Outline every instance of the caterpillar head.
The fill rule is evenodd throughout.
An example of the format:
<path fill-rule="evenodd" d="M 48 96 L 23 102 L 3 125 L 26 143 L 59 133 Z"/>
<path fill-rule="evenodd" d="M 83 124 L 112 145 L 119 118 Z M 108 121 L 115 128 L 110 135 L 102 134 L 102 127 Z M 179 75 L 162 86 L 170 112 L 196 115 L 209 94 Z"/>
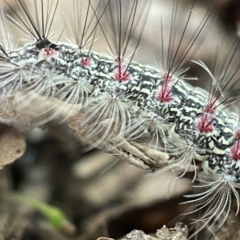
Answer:
<path fill-rule="evenodd" d="M 202 171 L 198 173 L 197 179 L 199 184 L 195 186 L 193 186 L 195 190 L 194 194 L 187 195 L 188 198 L 194 198 L 184 203 L 195 203 L 195 209 L 188 214 L 197 212 L 201 212 L 201 218 L 194 221 L 201 224 L 201 227 L 193 234 L 195 234 L 205 228 L 207 225 L 211 227 L 214 226 L 220 228 L 224 224 L 227 219 L 232 208 L 232 202 L 236 199 L 236 210 L 235 214 L 238 215 L 240 207 L 239 202 L 240 174 L 240 163 L 232 158 L 229 148 L 225 155 L 220 155 L 214 154 L 210 155 L 208 159 L 205 160 L 202 165 Z"/>
<path fill-rule="evenodd" d="M 202 163 L 203 170 L 198 173 L 197 179 L 199 184 L 192 188 L 196 191 L 193 193 L 184 197 L 193 198 L 183 203 L 193 203 L 195 207 L 193 211 L 186 213 L 189 214 L 200 212 L 201 213 L 201 217 L 192 222 L 195 223 L 197 229 L 192 236 L 188 237 L 191 238 L 207 226 L 211 228 L 213 227 L 217 229 L 221 228 L 226 221 L 232 209 L 232 204 L 236 199 L 236 210 L 235 215 L 238 215 L 240 207 L 239 204 L 239 192 L 240 184 L 239 167 L 234 163 L 230 159 L 228 153 L 224 156 L 211 156 L 206 160 Z M 217 168 L 217 162 L 220 163 L 221 161 L 224 166 Z"/>

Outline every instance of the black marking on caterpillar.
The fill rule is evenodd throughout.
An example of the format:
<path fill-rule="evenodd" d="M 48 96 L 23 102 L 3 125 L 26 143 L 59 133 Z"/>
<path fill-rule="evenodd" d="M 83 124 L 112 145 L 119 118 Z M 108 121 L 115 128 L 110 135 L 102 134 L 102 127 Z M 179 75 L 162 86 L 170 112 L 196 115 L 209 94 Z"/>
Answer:
<path fill-rule="evenodd" d="M 212 9 L 206 16 L 188 45 L 180 55 L 179 51 L 192 14 L 194 4 L 193 0 L 183 31 L 178 42 L 175 38 L 174 28 L 176 24 L 176 17 L 178 6 L 178 1 L 174 2 L 169 39 L 169 48 L 166 61 L 163 56 L 162 67 L 156 68 L 143 65 L 133 61 L 140 42 L 140 37 L 128 59 L 126 56 L 127 50 L 137 26 L 136 15 L 140 2 L 145 6 L 143 2 L 135 0 L 129 1 L 131 5 L 129 14 L 125 16 L 127 24 L 123 25 L 122 4 L 128 4 L 123 0 L 116 1 L 112 0 L 101 1 L 100 5 L 95 6 L 92 1 L 88 1 L 85 21 L 83 24 L 80 38 L 75 34 L 75 44 L 57 42 L 53 43 L 49 40 L 50 32 L 59 1 L 50 6 L 48 1 L 41 1 L 41 18 L 35 19 L 27 5 L 27 1 L 18 0 L 24 17 L 20 16 L 15 10 L 11 8 L 17 19 L 13 20 L 22 30 L 35 38 L 35 42 L 27 44 L 18 49 L 13 48 L 10 43 L 10 37 L 5 43 L 4 36 L 8 36 L 6 18 L 1 14 L 1 19 L 4 32 L 1 36 L 0 81 L 0 88 L 3 93 L 1 97 L 1 107 L 3 112 L 8 110 L 7 103 L 14 99 L 15 94 L 19 91 L 28 92 L 32 91 L 39 95 L 59 99 L 64 104 L 80 105 L 78 111 L 82 115 L 78 126 L 85 140 L 98 139 L 92 144 L 97 145 L 105 141 L 112 141 L 122 145 L 119 139 L 138 140 L 148 134 L 156 140 L 156 147 L 163 141 L 165 151 L 176 158 L 169 161 L 169 166 L 177 170 L 184 169 L 182 176 L 186 173 L 189 164 L 200 165 L 200 173 L 196 172 L 199 183 L 204 190 L 190 196 L 197 199 L 188 201 L 198 203 L 195 211 L 204 210 L 200 221 L 204 221 L 203 225 L 195 234 L 209 224 L 217 224 L 220 228 L 224 223 L 230 210 L 233 196 L 237 199 L 237 214 L 239 210 L 239 197 L 238 190 L 240 186 L 240 143 L 238 123 L 239 116 L 225 107 L 232 95 L 225 93 L 230 83 L 234 86 L 239 67 L 231 75 L 228 71 L 236 53 L 234 48 L 221 75 L 218 82 L 205 64 L 200 61 L 195 62 L 206 70 L 210 75 L 212 82 L 209 91 L 192 86 L 184 81 L 185 70 L 179 70 L 183 61 L 196 41 L 209 18 Z M 95 34 L 96 27 L 101 28 L 113 56 L 103 55 L 92 50 L 93 44 L 90 40 Z M 114 47 L 110 42 L 101 20 L 104 14 L 110 14 L 116 37 Z M 144 17 L 139 30 L 143 31 L 147 12 L 140 6 L 140 12 Z M 45 17 L 44 10 L 45 2 L 52 13 L 50 19 Z M 45 122 L 57 116 L 61 109 L 45 120 Z M 173 53 L 172 48 L 177 41 L 177 50 Z M 79 7 L 78 2 L 74 0 L 77 14 Z M 30 103 L 33 98 L 30 94 L 30 99 L 26 99 L 26 105 Z M 37 17 L 37 5 L 35 0 L 35 13 Z M 117 11 L 117 18 L 111 13 Z M 81 24 L 78 19 L 73 18 L 77 23 Z M 235 94 L 239 95 L 239 90 L 235 90 Z M 80 30 L 78 25 L 75 31 Z M 43 124 L 43 121 L 37 123 Z"/>

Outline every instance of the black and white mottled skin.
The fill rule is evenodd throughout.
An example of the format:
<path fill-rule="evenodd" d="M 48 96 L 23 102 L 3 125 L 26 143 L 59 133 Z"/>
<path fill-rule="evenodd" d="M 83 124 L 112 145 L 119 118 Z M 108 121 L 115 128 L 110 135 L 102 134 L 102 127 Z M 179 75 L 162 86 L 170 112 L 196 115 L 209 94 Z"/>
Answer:
<path fill-rule="evenodd" d="M 149 118 L 152 116 L 161 126 L 165 136 L 173 138 L 173 136 L 182 141 L 186 141 L 195 148 L 196 160 L 202 161 L 208 159 L 209 165 L 216 172 L 222 169 L 223 165 L 232 163 L 234 169 L 238 167 L 238 161 L 230 158 L 231 148 L 238 139 L 234 138 L 238 131 L 238 114 L 233 113 L 219 105 L 215 110 L 210 123 L 214 127 L 206 132 L 197 125 L 199 118 L 203 116 L 209 103 L 209 93 L 201 88 L 194 87 L 182 80 L 181 76 L 173 77 L 170 95 L 171 93 L 172 100 L 166 101 L 159 99 L 158 94 L 165 87 L 164 73 L 157 69 L 131 62 L 127 70 L 129 76 L 128 80 L 119 80 L 114 77 L 114 71 L 118 71 L 119 67 L 118 63 L 108 56 L 93 52 L 88 52 L 78 51 L 77 47 L 69 44 L 60 43 L 53 49 L 44 49 L 44 51 L 54 52 L 55 56 L 43 56 L 43 49 L 38 49 L 35 44 L 29 45 L 11 54 L 11 56 L 3 60 L 1 64 L 2 67 L 1 72 L 2 80 L 0 87 L 7 90 L 10 85 L 20 83 L 17 90 L 34 89 L 37 78 L 48 78 L 52 80 L 52 84 L 48 87 L 51 91 L 46 90 L 40 92 L 40 94 L 59 98 L 64 102 L 68 96 L 63 97 L 59 93 L 70 84 L 76 84 L 84 85 L 84 90 L 82 95 L 78 97 L 78 102 L 74 103 L 85 102 L 83 108 L 87 108 L 99 102 L 98 97 L 102 95 L 109 95 L 126 104 L 125 111 L 129 111 L 131 116 L 130 123 L 134 119 Z M 11 81 L 11 74 L 15 74 L 19 72 L 19 77 Z M 88 59 L 89 65 L 81 64 L 81 59 Z M 149 126 L 147 130 L 151 133 L 153 126 Z M 132 125 L 127 125 L 130 129 L 125 129 L 126 133 L 130 130 Z M 22 77 L 23 72 L 28 79 Z M 48 74 L 51 68 L 52 75 Z M 197 149 L 203 150 L 198 153 Z"/>

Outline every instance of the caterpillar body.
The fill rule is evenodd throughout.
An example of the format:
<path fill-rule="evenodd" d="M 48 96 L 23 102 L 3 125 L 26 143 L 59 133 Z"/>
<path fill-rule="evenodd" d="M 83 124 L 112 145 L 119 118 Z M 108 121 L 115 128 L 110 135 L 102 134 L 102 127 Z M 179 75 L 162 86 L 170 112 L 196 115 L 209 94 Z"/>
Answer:
<path fill-rule="evenodd" d="M 237 214 L 239 210 L 240 164 L 240 148 L 239 115 L 227 109 L 233 94 L 228 94 L 225 88 L 235 84 L 238 79 L 238 69 L 233 73 L 228 73 L 226 69 L 217 81 L 205 64 L 199 60 L 194 62 L 207 71 L 212 79 L 211 87 L 208 91 L 185 82 L 186 70 L 178 70 L 182 62 L 200 34 L 210 15 L 211 11 L 207 15 L 177 63 L 175 61 L 190 18 L 192 9 L 189 14 L 175 53 L 170 53 L 162 68 L 151 67 L 132 61 L 139 45 L 139 40 L 135 45 L 135 49 L 129 58 L 125 57 L 127 49 L 130 44 L 130 39 L 137 30 L 136 25 L 139 1 L 108 0 L 96 6 L 89 0 L 86 13 L 86 20 L 83 24 L 81 35 L 77 37 L 77 44 L 56 42 L 50 41 L 49 36 L 53 19 L 58 5 L 58 0 L 54 4 L 47 1 L 35 1 L 36 20 L 27 5 L 27 0 L 17 0 L 24 17 L 22 17 L 12 8 L 16 20 L 11 19 L 25 32 L 34 37 L 35 41 L 16 49 L 11 47 L 5 15 L 1 14 L 1 26 L 5 31 L 1 36 L 0 74 L 1 108 L 3 113 L 8 113 L 8 103 L 14 100 L 16 93 L 21 91 L 28 96 L 24 100 L 23 106 L 29 105 L 35 96 L 26 94 L 32 92 L 45 97 L 59 99 L 64 106 L 68 104 L 78 106 L 76 118 L 78 130 L 85 141 L 91 142 L 95 146 L 100 146 L 102 142 L 112 142 L 121 149 L 122 139 L 137 141 L 147 135 L 154 139 L 155 149 L 165 150 L 172 158 L 168 162 L 167 169 L 171 168 L 184 170 L 184 175 L 191 164 L 199 166 L 199 171 L 195 170 L 197 181 L 204 190 L 189 196 L 194 199 L 188 201 L 196 204 L 196 211 L 202 211 L 202 216 L 199 221 L 205 223 L 195 233 L 201 230 L 208 224 L 216 225 L 220 227 L 224 224 L 230 211 L 233 198 L 237 201 Z M 109 47 L 113 56 L 98 53 L 92 50 L 93 41 L 89 41 L 94 35 L 96 28 L 102 29 L 106 40 L 108 40 L 102 21 L 104 14 L 117 11 L 116 17 L 112 16 L 115 29 L 116 44 L 115 49 L 109 42 Z M 128 23 L 124 25 L 122 12 L 124 4 L 130 4 L 128 15 Z M 37 123 L 40 125 L 57 116 L 63 108 L 59 107 L 50 117 Z M 175 32 L 171 29 L 169 37 L 169 48 L 173 46 Z M 176 4 L 173 9 L 171 28 L 176 25 Z M 228 59 L 227 70 L 236 54 L 234 50 Z M 41 10 L 43 14 L 39 20 L 37 12 Z M 163 166 L 167 162 L 159 159 L 159 164 Z M 44 2 L 47 7 L 47 18 L 44 11 Z M 75 5 L 78 10 L 79 1 L 75 0 Z M 147 14 L 144 10 L 141 15 L 146 18 Z M 94 17 L 88 17 L 90 10 Z M 41 4 L 41 8 L 37 8 L 37 3 Z M 234 94 L 238 95 L 240 91 L 236 90 Z M 87 30 L 91 33 L 86 35 Z"/>

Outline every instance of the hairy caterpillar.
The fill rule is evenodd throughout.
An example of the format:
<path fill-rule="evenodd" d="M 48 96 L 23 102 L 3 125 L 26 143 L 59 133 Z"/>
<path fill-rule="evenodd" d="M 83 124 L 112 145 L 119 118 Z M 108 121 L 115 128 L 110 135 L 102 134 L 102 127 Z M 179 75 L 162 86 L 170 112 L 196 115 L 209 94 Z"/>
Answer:
<path fill-rule="evenodd" d="M 20 112 L 34 100 L 35 94 L 60 100 L 62 105 L 57 109 L 53 106 L 45 111 L 55 110 L 48 117 L 35 123 L 40 125 L 58 116 L 66 105 L 77 105 L 76 124 L 77 130 L 83 139 L 97 147 L 104 145 L 109 152 L 116 150 L 125 157 L 131 154 L 133 159 L 141 162 L 146 156 L 137 151 L 140 147 L 135 143 L 136 155 L 126 141 L 137 141 L 145 137 L 151 137 L 150 146 L 154 145 L 151 154 L 156 156 L 159 167 L 168 164 L 167 169 L 183 170 L 183 176 L 192 164 L 200 167 L 195 172 L 200 191 L 189 196 L 194 199 L 187 201 L 196 203 L 196 211 L 202 211 L 202 217 L 196 222 L 203 222 L 202 226 L 195 233 L 202 230 L 208 223 L 222 227 L 230 211 L 233 198 L 237 200 L 237 214 L 239 210 L 239 165 L 240 155 L 238 114 L 229 110 L 228 106 L 239 93 L 238 89 L 231 93 L 227 92 L 227 88 L 233 88 L 238 81 L 239 65 L 234 63 L 238 42 L 221 64 L 217 62 L 223 70 L 220 74 L 215 76 L 201 60 L 194 62 L 208 72 L 211 78 L 210 87 L 206 90 L 188 84 L 185 80 L 189 77 L 186 69 L 180 69 L 183 62 L 198 39 L 210 16 L 214 7 L 209 10 L 195 30 L 192 38 L 184 43 L 194 9 L 195 0 L 191 2 L 190 9 L 183 21 L 185 27 L 178 29 L 181 35 L 177 35 L 179 1 L 174 1 L 167 34 L 163 33 L 163 20 L 159 20 L 160 26 L 156 31 L 160 31 L 159 43 L 160 47 L 158 67 L 150 67 L 134 61 L 140 45 L 141 36 L 148 17 L 148 11 L 151 6 L 149 2 L 134 0 L 129 1 L 121 0 L 88 1 L 72 1 L 72 19 L 64 19 L 58 39 L 65 28 L 71 29 L 74 43 L 51 40 L 53 22 L 60 1 L 33 1 L 33 12 L 29 6 L 30 2 L 26 0 L 17 0 L 19 11 L 14 9 L 5 1 L 14 15 L 8 19 L 20 28 L 22 32 L 34 38 L 33 42 L 17 48 L 12 43 L 5 15 L 1 13 L 1 43 L 0 70 L 1 110 L 3 115 L 13 115 L 15 110 Z M 101 31 L 110 51 L 111 55 L 101 54 L 93 50 L 97 31 Z M 169 153 L 172 158 L 169 160 L 160 158 L 159 148 Z M 18 106 L 15 95 L 21 91 L 25 96 Z M 167 54 L 165 50 L 164 35 L 167 39 Z M 66 118 L 74 114 L 71 110 Z M 79 18 L 84 15 L 84 22 Z M 234 71 L 230 71 L 230 67 L 234 67 Z M 138 35 L 137 41 L 133 38 Z M 15 109 L 9 113 L 10 108 Z M 151 161 L 147 167 L 151 166 Z"/>

